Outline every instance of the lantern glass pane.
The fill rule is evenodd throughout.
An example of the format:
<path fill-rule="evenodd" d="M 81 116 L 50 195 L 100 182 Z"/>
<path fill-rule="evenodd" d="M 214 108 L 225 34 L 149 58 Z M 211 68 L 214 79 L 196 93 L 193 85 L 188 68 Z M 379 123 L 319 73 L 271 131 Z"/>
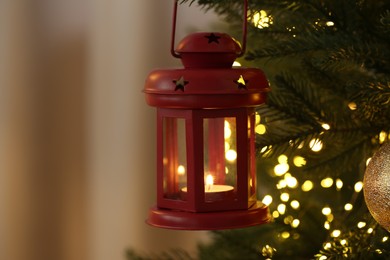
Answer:
<path fill-rule="evenodd" d="M 248 119 L 248 125 L 249 153 L 248 157 L 249 163 L 248 171 L 249 185 L 249 197 L 251 197 L 255 196 L 256 191 L 256 166 L 255 145 L 255 132 L 256 126 L 261 123 L 256 121 L 256 115 L 255 111 L 251 111 L 253 112 L 249 114 Z M 253 198 L 256 199 L 255 197 Z"/>
<path fill-rule="evenodd" d="M 181 189 L 187 186 L 187 171 L 186 148 L 186 139 L 185 118 L 179 118 L 165 117 L 163 120 L 163 178 L 164 197 L 168 199 L 179 200 L 186 200 L 185 196 L 181 196 Z"/>
<path fill-rule="evenodd" d="M 205 193 L 205 198 L 206 202 L 210 202 L 224 199 L 228 197 L 232 197 L 237 186 L 237 148 L 236 125 L 236 117 L 226 117 L 224 118 L 205 118 L 203 126 L 204 148 L 204 171 Z"/>

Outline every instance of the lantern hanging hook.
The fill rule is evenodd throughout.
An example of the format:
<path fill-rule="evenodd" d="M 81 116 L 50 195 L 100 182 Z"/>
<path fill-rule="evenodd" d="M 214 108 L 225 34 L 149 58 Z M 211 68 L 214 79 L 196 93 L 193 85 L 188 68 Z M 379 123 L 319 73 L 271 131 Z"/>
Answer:
<path fill-rule="evenodd" d="M 244 0 L 244 1 L 243 24 L 242 29 L 243 30 L 242 35 L 241 50 L 237 57 L 242 57 L 244 54 L 246 50 L 247 27 L 247 16 L 248 4 L 248 0 Z M 171 44 L 171 53 L 173 57 L 177 58 L 181 58 L 180 54 L 175 51 L 174 47 L 175 43 L 176 29 L 177 14 L 178 2 L 180 0 L 174 0 L 173 19 L 172 27 Z"/>

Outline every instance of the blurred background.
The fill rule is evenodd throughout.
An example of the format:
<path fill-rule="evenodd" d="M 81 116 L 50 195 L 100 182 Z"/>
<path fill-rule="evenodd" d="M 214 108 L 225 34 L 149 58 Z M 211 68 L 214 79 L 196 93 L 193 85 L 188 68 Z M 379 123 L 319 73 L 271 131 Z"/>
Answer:
<path fill-rule="evenodd" d="M 170 41 L 172 0 L 137 1 L 133 0 L 37 0 L 0 0 L 0 259 L 15 260 L 69 260 L 107 260 L 124 259 L 126 248 L 132 248 L 142 252 L 156 252 L 178 247 L 193 251 L 199 241 L 207 242 L 207 233 L 162 230 L 150 227 L 144 223 L 149 207 L 155 203 L 155 110 L 146 105 L 142 91 L 144 81 L 149 71 L 158 67 L 179 66 L 178 61 L 172 58 L 169 51 Z M 209 25 L 216 22 L 216 16 L 194 7 L 180 7 L 178 22 L 178 39 L 182 38 L 190 29 L 210 30 Z"/>

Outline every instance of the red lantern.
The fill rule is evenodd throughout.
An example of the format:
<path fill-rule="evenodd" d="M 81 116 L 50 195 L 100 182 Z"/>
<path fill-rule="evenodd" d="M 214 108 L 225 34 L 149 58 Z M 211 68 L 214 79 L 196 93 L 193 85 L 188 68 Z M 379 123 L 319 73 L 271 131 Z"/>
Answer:
<path fill-rule="evenodd" d="M 261 69 L 232 67 L 234 60 L 243 54 L 245 46 L 246 30 L 246 21 L 244 19 L 243 48 L 229 35 L 221 33 L 196 33 L 188 36 L 180 42 L 176 51 L 173 50 L 177 7 L 177 1 L 175 1 L 172 41 L 172 55 L 181 58 L 184 68 L 167 70 L 155 70 L 149 74 L 144 90 L 148 104 L 157 108 L 157 205 L 150 209 L 148 223 L 154 226 L 173 229 L 206 230 L 238 228 L 267 223 L 270 219 L 268 207 L 256 200 L 255 122 L 255 107 L 264 103 L 268 86 L 267 81 Z M 244 18 L 246 18 L 247 4 L 245 0 Z"/>

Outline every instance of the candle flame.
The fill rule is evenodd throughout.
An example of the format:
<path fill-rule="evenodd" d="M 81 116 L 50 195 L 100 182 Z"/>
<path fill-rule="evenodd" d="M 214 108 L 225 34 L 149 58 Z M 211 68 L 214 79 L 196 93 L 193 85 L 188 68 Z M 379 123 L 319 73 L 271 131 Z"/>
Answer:
<path fill-rule="evenodd" d="M 211 190 L 212 187 L 214 183 L 213 176 L 210 174 L 209 173 L 206 177 L 206 188 L 207 190 Z"/>

